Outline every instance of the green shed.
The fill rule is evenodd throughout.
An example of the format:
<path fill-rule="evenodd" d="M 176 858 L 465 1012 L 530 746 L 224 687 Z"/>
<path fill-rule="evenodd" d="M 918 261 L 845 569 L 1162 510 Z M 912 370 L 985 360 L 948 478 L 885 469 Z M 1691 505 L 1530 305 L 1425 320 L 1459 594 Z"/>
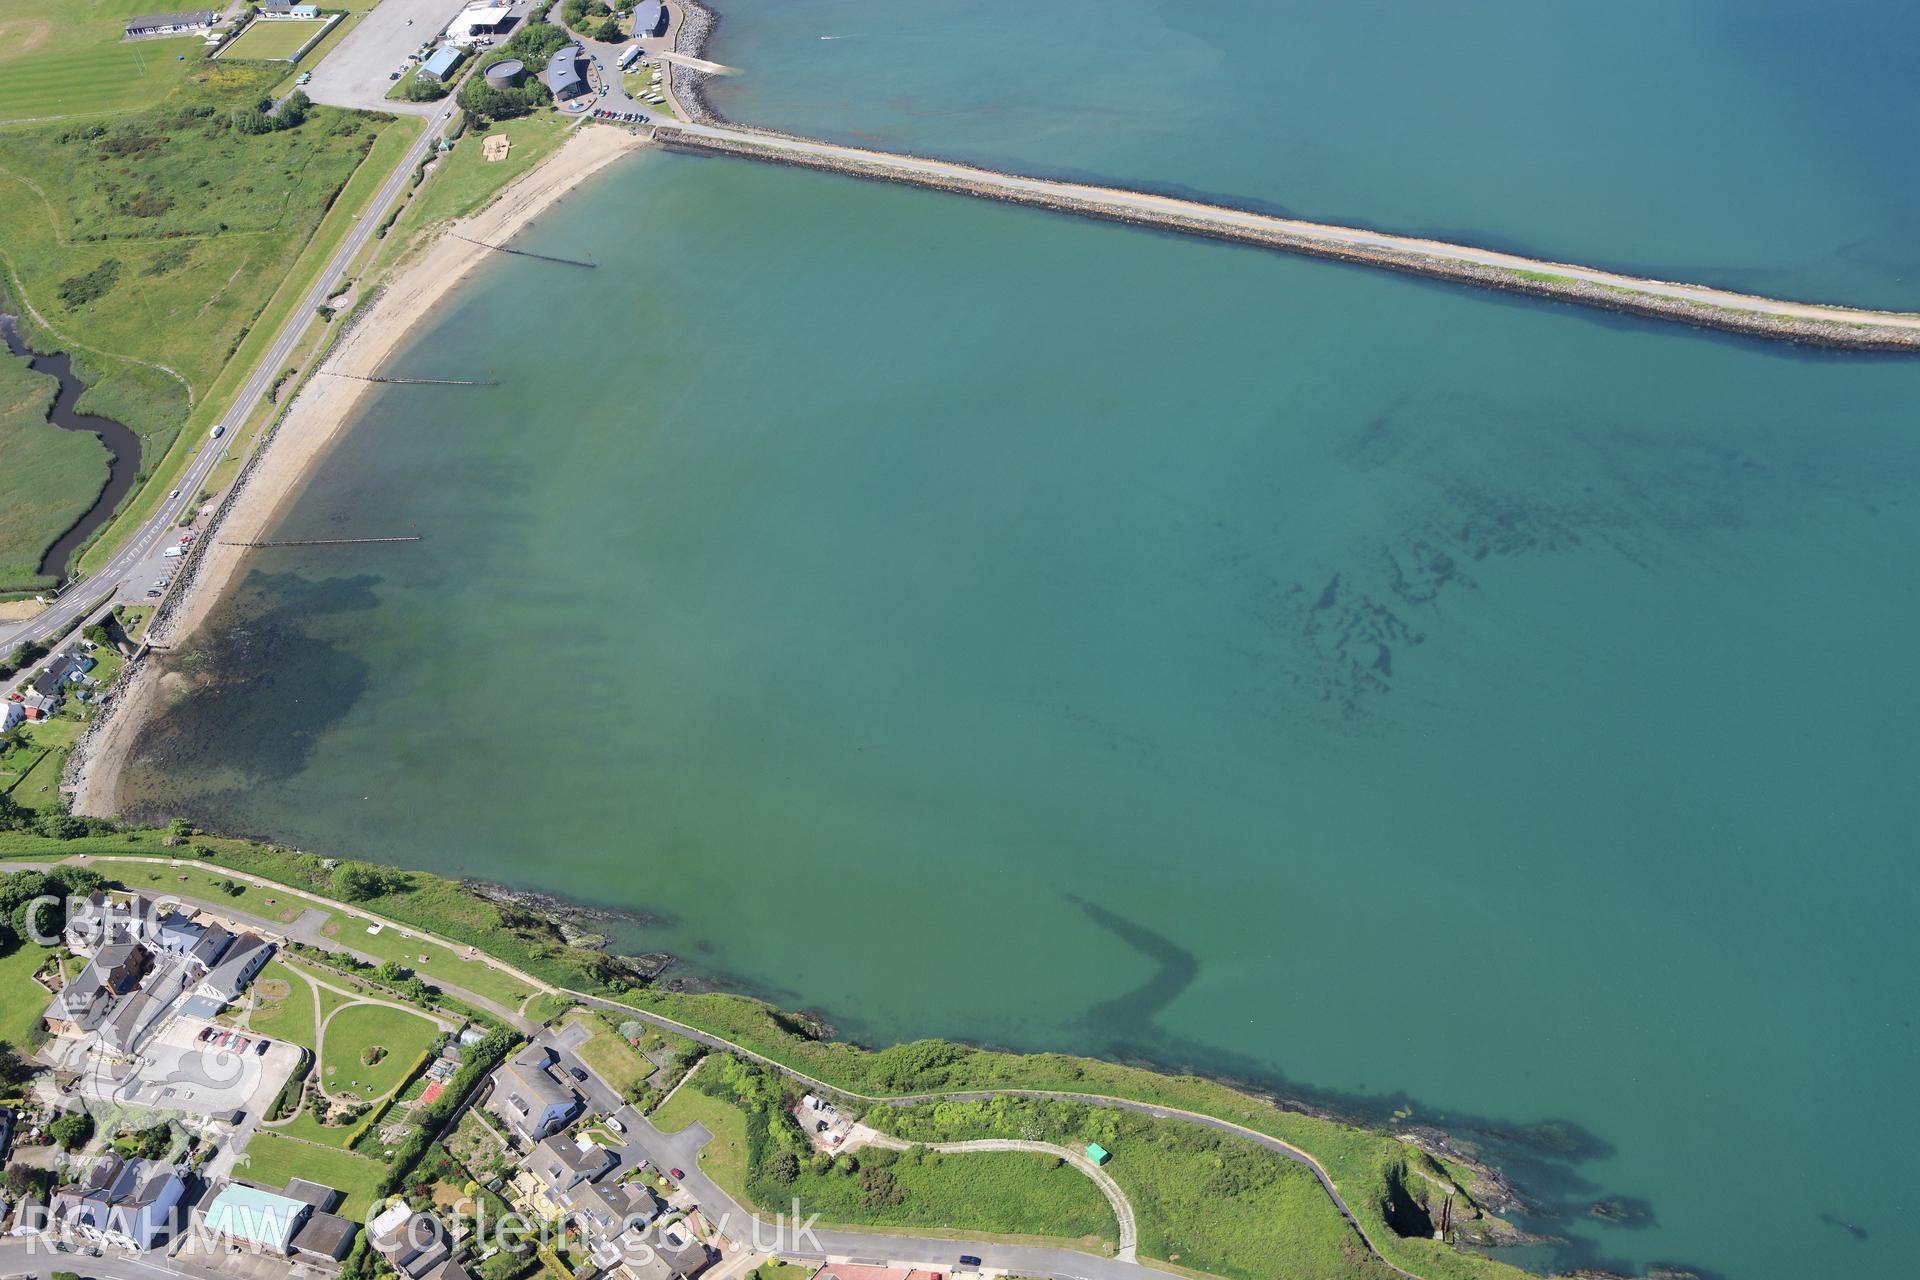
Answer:
<path fill-rule="evenodd" d="M 1085 1152 L 1087 1158 L 1097 1165 L 1105 1165 L 1111 1158 L 1110 1153 L 1097 1143 L 1088 1143 Z"/>

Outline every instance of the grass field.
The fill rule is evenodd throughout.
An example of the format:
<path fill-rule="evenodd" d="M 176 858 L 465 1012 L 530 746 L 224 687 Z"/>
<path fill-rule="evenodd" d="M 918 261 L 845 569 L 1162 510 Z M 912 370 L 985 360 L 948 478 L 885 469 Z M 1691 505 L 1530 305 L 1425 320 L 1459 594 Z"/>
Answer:
<path fill-rule="evenodd" d="M 334 921 L 322 930 L 348 947 L 406 966 L 430 983 L 440 980 L 480 994 L 515 1010 L 535 989 L 479 959 L 468 960 L 442 946 L 423 942 L 387 925 L 377 934 L 368 934 L 366 921 L 346 918 L 343 913 L 336 913 Z"/>
<path fill-rule="evenodd" d="M 1015 1152 L 945 1154 L 868 1149 L 821 1172 L 803 1165 L 794 1181 L 779 1188 L 781 1196 L 797 1196 L 808 1212 L 818 1211 L 826 1222 L 865 1227 L 907 1227 L 991 1232 L 996 1235 L 1073 1240 L 1094 1250 L 1117 1239 L 1117 1225 L 1101 1191 L 1079 1171 L 1052 1157 Z M 736 1198 L 749 1202 L 750 1120 L 739 1105 L 705 1093 L 698 1075 L 657 1111 L 651 1120 L 664 1131 L 677 1132 L 697 1120 L 715 1136 L 701 1155 L 702 1168 Z"/>
<path fill-rule="evenodd" d="M 434 1023 L 407 1011 L 379 1005 L 353 1005 L 345 1008 L 329 1019 L 324 1030 L 324 1048 L 321 1058 L 322 1081 L 328 1092 L 336 1096 L 356 1095 L 364 1101 L 382 1097 L 398 1086 L 419 1057 L 441 1034 Z M 376 1063 L 368 1064 L 362 1055 L 371 1050 L 385 1051 Z"/>
<path fill-rule="evenodd" d="M 177 867 L 141 862 L 117 862 L 110 858 L 102 858 L 95 865 L 101 872 L 151 896 L 174 894 L 230 906 L 237 910 L 288 924 L 300 915 L 304 905 L 289 895 L 259 888 L 215 870 L 209 870 L 187 862 Z"/>
<path fill-rule="evenodd" d="M 1218 1275 L 1257 1280 L 1272 1273 L 1335 1276 L 1386 1275 L 1365 1253 L 1307 1169 L 1251 1142 L 1187 1125 L 1102 1107 L 1003 1098 L 990 1103 L 948 1103 L 909 1109 L 878 1108 L 869 1119 L 904 1138 L 929 1142 L 1028 1136 L 1074 1148 L 1095 1140 L 1115 1154 L 1107 1168 L 1135 1207 L 1142 1256 L 1169 1259 Z"/>
<path fill-rule="evenodd" d="M 424 186 L 386 241 L 393 245 L 405 240 L 414 232 L 473 213 L 513 180 L 551 154 L 567 136 L 570 122 L 547 111 L 524 118 L 505 122 L 483 131 L 469 129 L 457 142 L 452 153 L 441 162 L 431 181 Z M 511 141 L 508 157 L 500 161 L 488 163 L 482 155 L 482 138 L 495 133 L 505 134 Z"/>
<path fill-rule="evenodd" d="M 313 278 L 344 239 L 364 206 L 425 125 L 415 117 L 401 117 L 383 126 L 368 153 L 311 238 L 302 270 L 288 273 L 250 326 L 247 334 L 217 378 L 196 396 L 198 408 L 186 417 L 188 429 L 153 466 L 153 477 L 123 508 L 115 520 L 80 557 L 79 568 L 91 572 L 105 563 L 120 540 L 155 511 L 190 458 L 190 450 L 202 446 L 208 427 L 223 416 L 230 401 L 300 301 Z M 235 457 L 251 436 L 231 428 L 226 441 L 229 457 Z M 216 469 L 215 479 L 225 476 L 230 463 Z"/>
<path fill-rule="evenodd" d="M 568 1016 L 566 1022 L 587 1027 L 592 1034 L 575 1050 L 589 1067 L 625 1096 L 630 1096 L 656 1069 L 653 1063 L 619 1036 L 617 1028 L 592 1011 L 580 1008 Z"/>
<path fill-rule="evenodd" d="M 254 984 L 249 1026 L 257 1033 L 280 1040 L 311 1047 L 314 1041 L 315 1021 L 312 989 L 304 978 L 277 958 L 268 964 Z"/>
<path fill-rule="evenodd" d="M 0 121 L 59 117 L 135 109 L 156 103 L 204 62 L 204 42 L 196 36 L 124 41 L 125 19 L 156 10 L 143 0 L 9 0 L 0 17 Z"/>
<path fill-rule="evenodd" d="M 327 24 L 327 19 L 284 18 L 280 19 L 257 19 L 239 36 L 221 50 L 220 58 L 287 61 L 318 36 Z"/>
<path fill-rule="evenodd" d="M 204 427 L 163 462 L 196 403 L 210 420 L 223 406 L 208 401 L 209 393 L 308 244 L 336 196 L 388 124 L 341 111 L 317 107 L 299 127 L 249 134 L 235 124 L 234 107 L 250 104 L 279 74 L 273 67 L 240 62 L 205 64 L 164 105 L 93 122 L 0 130 L 0 272 L 31 339 L 44 349 L 68 351 L 89 387 L 80 407 L 120 420 L 141 436 L 145 485 L 125 509 L 150 507 L 186 459 L 188 446 L 204 443 Z M 0 510 L 10 510 L 23 495 L 11 473 L 0 472 Z M 80 558 L 83 569 L 108 545 L 104 538 Z"/>
<path fill-rule="evenodd" d="M 0 991 L 7 992 L 7 998 L 0 1002 L 0 1040 L 24 1051 L 29 1050 L 43 1039 L 41 1016 L 48 998 L 32 981 L 32 975 L 47 961 L 48 951 L 30 942 L 21 944 L 0 957 Z"/>
<path fill-rule="evenodd" d="M 83 726 L 77 719 L 57 717 L 31 725 L 22 741 L 7 751 L 6 768 L 20 770 L 20 777 L 6 779 L 9 797 L 24 808 L 39 810 L 62 807 L 58 784 L 69 747 Z"/>
<path fill-rule="evenodd" d="M 335 1211 L 342 1216 L 361 1220 L 372 1204 L 374 1192 L 386 1172 L 386 1166 L 365 1157 L 327 1147 L 323 1147 L 263 1130 L 255 1134 L 243 1154 L 238 1175 L 264 1186 L 282 1189 L 290 1178 L 298 1177 L 330 1186 L 345 1193 L 346 1199 Z"/>
<path fill-rule="evenodd" d="M 28 357 L 15 357 L 0 350 L 0 475 L 6 476 L 7 501 L 0 505 L 0 590 L 37 589 L 53 585 L 54 579 L 39 574 L 39 563 L 47 548 L 90 507 L 107 478 L 108 454 L 95 435 L 59 429 L 45 419 L 57 386 L 52 376 L 30 371 Z"/>
<path fill-rule="evenodd" d="M 664 1133 L 678 1133 L 694 1122 L 702 1123 L 714 1137 L 701 1153 L 701 1167 L 730 1195 L 744 1202 L 749 1198 L 746 1191 L 748 1154 L 746 1117 L 738 1107 L 700 1091 L 694 1079 L 679 1090 L 649 1118 Z"/>

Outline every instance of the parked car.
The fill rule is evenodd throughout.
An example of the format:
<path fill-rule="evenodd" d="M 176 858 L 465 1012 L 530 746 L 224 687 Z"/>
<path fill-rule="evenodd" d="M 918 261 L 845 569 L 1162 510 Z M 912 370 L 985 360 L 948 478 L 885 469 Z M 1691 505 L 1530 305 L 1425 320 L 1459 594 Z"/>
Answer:
<path fill-rule="evenodd" d="M 983 1265 L 981 1258 L 974 1255 L 960 1255 L 959 1260 L 959 1265 L 974 1267 L 979 1267 Z"/>
<path fill-rule="evenodd" d="M 685 1174 L 681 1169 L 677 1168 L 670 1168 L 668 1171 L 672 1178 L 679 1182 L 685 1179 Z"/>
<path fill-rule="evenodd" d="M 253 1050 L 256 1056 L 264 1055 L 271 1043 L 269 1040 L 262 1039 L 254 1043 Z"/>
<path fill-rule="evenodd" d="M 570 1074 L 578 1081 L 585 1082 L 588 1078 L 588 1073 L 583 1069 L 577 1066 L 569 1068 Z"/>
<path fill-rule="evenodd" d="M 208 1041 L 215 1034 L 216 1028 L 211 1025 L 202 1029 L 199 1034 L 198 1039 L 203 1042 Z"/>
<path fill-rule="evenodd" d="M 625 1127 L 616 1117 L 608 1116 L 606 1122 L 609 1128 L 617 1133 L 625 1133 Z"/>

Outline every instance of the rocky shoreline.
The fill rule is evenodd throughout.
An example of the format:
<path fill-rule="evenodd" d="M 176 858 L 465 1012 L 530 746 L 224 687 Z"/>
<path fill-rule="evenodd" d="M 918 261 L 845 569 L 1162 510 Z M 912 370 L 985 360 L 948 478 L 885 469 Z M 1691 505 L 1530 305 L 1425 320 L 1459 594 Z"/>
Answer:
<path fill-rule="evenodd" d="M 672 99 L 695 124 L 724 125 L 729 121 L 713 107 L 705 92 L 706 85 L 712 77 L 706 72 L 669 62 L 668 80 Z M 673 42 L 674 53 L 704 59 L 706 46 L 720 22 L 720 15 L 697 0 L 676 0 L 683 12 Z"/>
<path fill-rule="evenodd" d="M 1208 217 L 1197 205 L 1192 213 L 1118 205 L 1056 192 L 1021 189 L 988 180 L 858 159 L 854 156 L 775 146 L 692 133 L 667 126 L 655 129 L 654 139 L 669 150 L 740 158 L 970 196 L 1078 216 L 1344 262 L 1738 334 L 1831 349 L 1920 354 L 1920 328 L 1897 322 L 1875 323 L 1872 312 L 1858 312 L 1859 320 L 1789 315 L 1773 311 L 1755 311 L 1625 287 L 1615 287 L 1554 273 L 1548 262 L 1539 270 L 1514 270 L 1394 245 L 1349 242 L 1238 222 Z M 751 131 L 770 138 L 805 143 L 768 130 Z"/>

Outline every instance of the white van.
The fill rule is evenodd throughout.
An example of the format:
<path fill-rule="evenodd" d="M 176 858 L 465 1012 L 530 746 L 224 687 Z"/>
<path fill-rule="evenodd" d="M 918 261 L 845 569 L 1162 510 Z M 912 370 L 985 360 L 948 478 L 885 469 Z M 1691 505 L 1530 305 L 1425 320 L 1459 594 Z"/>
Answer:
<path fill-rule="evenodd" d="M 183 546 L 177 546 L 166 549 L 163 553 L 164 558 L 178 558 L 183 557 L 186 553 L 188 549 Z"/>

